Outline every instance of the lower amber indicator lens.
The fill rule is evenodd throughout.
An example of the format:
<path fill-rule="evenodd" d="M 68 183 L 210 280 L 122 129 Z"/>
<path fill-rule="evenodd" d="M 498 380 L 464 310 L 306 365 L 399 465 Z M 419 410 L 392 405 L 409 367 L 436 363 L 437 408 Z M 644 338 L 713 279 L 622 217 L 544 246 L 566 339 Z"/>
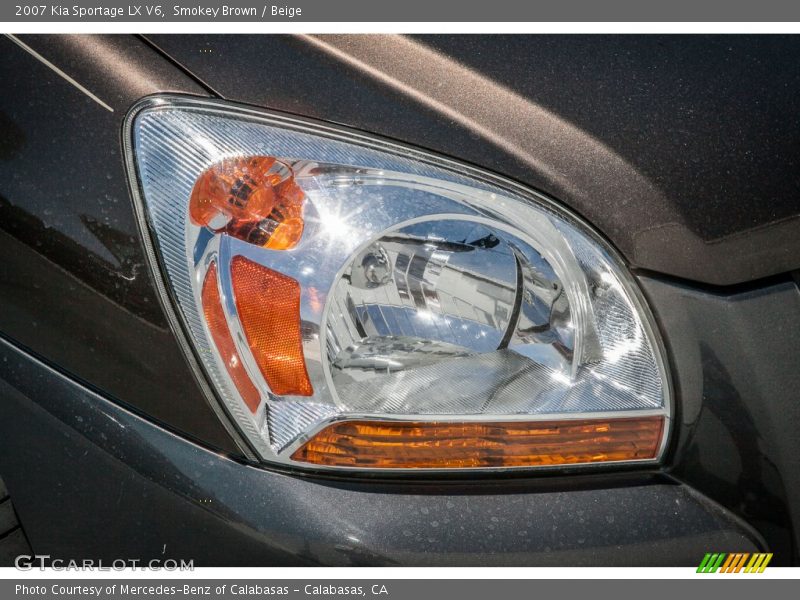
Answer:
<path fill-rule="evenodd" d="M 413 422 L 347 421 L 335 423 L 322 430 L 292 455 L 292 460 L 326 466 L 376 468 L 443 468 L 510 467 L 561 465 L 654 459 L 657 455 L 664 425 L 663 416 L 653 417 L 521 422 Z"/>

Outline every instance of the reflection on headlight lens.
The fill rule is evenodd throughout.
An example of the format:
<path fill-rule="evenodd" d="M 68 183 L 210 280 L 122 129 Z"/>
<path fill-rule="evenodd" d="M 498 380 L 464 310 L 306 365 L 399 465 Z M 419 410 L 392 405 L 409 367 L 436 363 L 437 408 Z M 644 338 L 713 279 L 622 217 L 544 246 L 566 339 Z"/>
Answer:
<path fill-rule="evenodd" d="M 664 357 L 651 317 L 633 281 L 616 256 L 591 230 L 540 196 L 463 167 L 409 150 L 310 126 L 305 123 L 201 101 L 177 100 L 144 107 L 132 122 L 133 149 L 145 207 L 183 323 L 209 378 L 235 423 L 266 461 L 339 468 L 492 468 L 657 460 L 668 434 L 669 390 Z M 202 299 L 216 292 L 213 324 L 204 313 Z"/>

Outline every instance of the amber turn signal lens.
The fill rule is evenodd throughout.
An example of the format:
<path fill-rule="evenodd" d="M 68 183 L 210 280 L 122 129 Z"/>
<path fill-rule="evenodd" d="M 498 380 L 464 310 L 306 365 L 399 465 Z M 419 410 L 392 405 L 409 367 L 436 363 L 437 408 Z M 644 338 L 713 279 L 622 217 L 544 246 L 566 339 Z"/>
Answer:
<path fill-rule="evenodd" d="M 292 455 L 293 460 L 314 464 L 343 467 L 388 468 L 457 468 L 542 466 L 652 459 L 656 457 L 664 423 L 662 416 L 635 418 L 517 422 L 416 422 L 348 421 L 335 423 L 322 430 Z"/>
<path fill-rule="evenodd" d="M 253 244 L 276 250 L 290 249 L 296 245 L 302 235 L 304 223 L 302 214 L 304 194 L 295 181 L 290 167 L 271 156 L 225 158 L 204 171 L 197 180 L 191 194 L 189 206 L 190 218 L 194 224 L 207 227 L 216 233 L 224 233 Z"/>
<path fill-rule="evenodd" d="M 272 392 L 277 395 L 311 396 L 313 392 L 304 361 L 300 321 L 300 285 L 296 280 L 240 256 L 235 256 L 231 262 L 231 275 L 238 315 L 252 354 Z"/>
<path fill-rule="evenodd" d="M 255 414 L 260 404 L 260 395 L 257 389 L 246 372 L 236 348 L 226 320 L 218 287 L 216 263 L 212 263 L 206 273 L 202 288 L 202 303 L 204 315 L 214 342 L 222 360 L 233 382 L 250 411 Z"/>

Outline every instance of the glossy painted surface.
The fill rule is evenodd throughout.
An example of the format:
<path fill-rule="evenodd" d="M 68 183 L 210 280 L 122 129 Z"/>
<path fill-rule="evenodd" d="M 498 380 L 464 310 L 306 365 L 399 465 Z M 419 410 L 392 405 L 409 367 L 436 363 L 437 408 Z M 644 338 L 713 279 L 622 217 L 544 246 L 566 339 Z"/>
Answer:
<path fill-rule="evenodd" d="M 755 526 L 776 554 L 774 564 L 798 564 L 798 503 L 797 324 L 800 320 L 796 285 L 783 276 L 711 293 L 664 278 L 641 280 L 670 348 L 678 394 L 679 429 L 665 467 L 686 485 L 666 485 L 662 476 L 605 474 L 595 477 L 400 483 L 306 480 L 240 465 L 183 441 L 68 382 L 4 344 L 0 368 L 0 448 L 0 468 L 22 519 L 38 531 L 31 541 L 58 554 L 149 556 L 167 544 L 176 557 L 192 549 L 205 564 L 474 564 L 502 556 L 503 563 L 587 563 L 622 545 L 612 558 L 626 564 L 686 564 L 698 552 L 747 550 L 748 537 L 731 514 L 708 503 L 693 487 Z M 579 38 L 567 47 L 563 38 L 445 38 L 372 42 L 363 39 L 215 38 L 184 36 L 156 40 L 225 96 L 362 128 L 477 163 L 549 192 L 591 219 L 636 265 L 711 283 L 741 283 L 799 267 L 796 77 L 796 38 Z M 4 38 L 0 72 L 0 334 L 101 395 L 225 454 L 238 450 L 205 400 L 160 307 L 138 233 L 120 154 L 121 122 L 128 107 L 142 95 L 162 91 L 207 95 L 206 89 L 136 37 L 21 37 L 109 106 L 113 113 Z M 281 77 L 264 77 L 252 64 L 279 65 Z M 426 58 L 436 59 L 436 77 L 425 74 Z"/>
<path fill-rule="evenodd" d="M 116 399 L 209 444 L 227 451 L 238 451 L 203 398 L 161 310 L 146 263 L 131 202 L 121 153 L 120 126 L 129 105 L 143 95 L 167 89 L 200 94 L 203 90 L 134 37 L 55 37 L 21 36 L 22 40 L 112 108 L 107 109 L 8 39 L 1 38 L 0 80 L 4 82 L 0 103 L 0 253 L 4 260 L 0 274 L 0 332 L 78 378 Z"/>
<path fill-rule="evenodd" d="M 782 564 L 797 564 L 800 545 L 800 469 L 796 468 L 800 446 L 800 370 L 797 365 L 800 354 L 800 289 L 790 281 L 731 295 L 704 292 L 643 277 L 642 283 L 660 322 L 673 363 L 680 410 L 677 416 L 678 434 L 669 466 L 670 472 L 731 509 L 758 529 L 765 537 Z"/>
<path fill-rule="evenodd" d="M 224 97 L 338 123 L 387 136 L 469 161 L 538 188 L 578 211 L 604 233 L 635 266 L 712 284 L 734 284 L 800 268 L 800 72 L 797 68 L 800 40 L 797 36 L 426 36 L 419 38 L 360 36 L 287 37 L 190 35 L 150 38 Z"/>

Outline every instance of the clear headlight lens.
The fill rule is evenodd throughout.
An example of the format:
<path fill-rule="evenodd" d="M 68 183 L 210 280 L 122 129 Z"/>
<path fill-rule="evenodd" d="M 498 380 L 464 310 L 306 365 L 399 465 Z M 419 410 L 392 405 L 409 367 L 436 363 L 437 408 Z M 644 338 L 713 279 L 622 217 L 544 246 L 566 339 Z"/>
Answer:
<path fill-rule="evenodd" d="M 189 339 L 226 410 L 263 460 L 309 466 L 372 469 L 520 467 L 658 460 L 668 432 L 669 390 L 664 357 L 651 317 L 625 267 L 587 227 L 540 196 L 470 168 L 398 146 L 304 122 L 211 102 L 172 98 L 148 101 L 130 117 L 130 156 L 163 269 Z"/>

